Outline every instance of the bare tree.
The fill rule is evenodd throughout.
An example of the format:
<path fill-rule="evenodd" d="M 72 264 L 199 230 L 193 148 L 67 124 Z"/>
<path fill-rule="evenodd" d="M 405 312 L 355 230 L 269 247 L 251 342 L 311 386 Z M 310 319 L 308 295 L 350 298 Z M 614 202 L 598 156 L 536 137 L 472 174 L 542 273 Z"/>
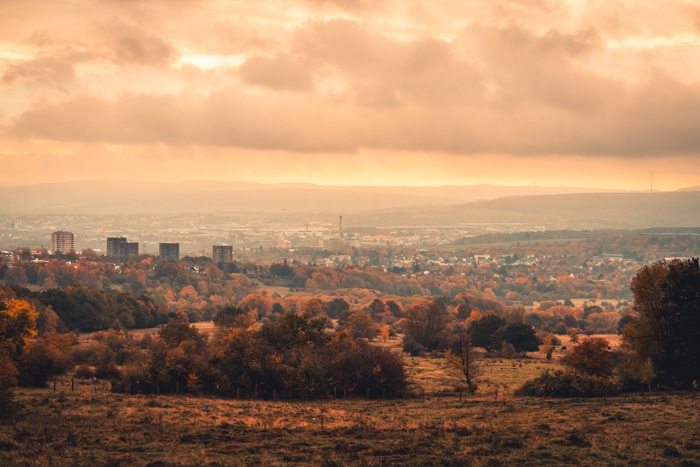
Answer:
<path fill-rule="evenodd" d="M 477 358 L 476 349 L 473 347 L 470 332 L 465 330 L 460 332 L 458 341 L 452 347 L 446 351 L 447 360 L 451 371 L 458 385 L 465 388 L 468 392 L 474 392 L 478 387 L 476 383 L 478 378 L 482 373 L 481 365 Z"/>

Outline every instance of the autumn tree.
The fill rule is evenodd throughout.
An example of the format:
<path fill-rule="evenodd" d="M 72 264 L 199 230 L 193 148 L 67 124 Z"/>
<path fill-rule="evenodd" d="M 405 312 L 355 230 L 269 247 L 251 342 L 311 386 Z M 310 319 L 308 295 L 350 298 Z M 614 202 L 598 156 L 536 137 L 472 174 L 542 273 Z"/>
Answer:
<path fill-rule="evenodd" d="M 389 300 L 385 303 L 388 309 L 392 314 L 392 315 L 396 317 L 400 317 L 402 313 L 400 306 L 394 301 L 393 300 Z"/>
<path fill-rule="evenodd" d="M 430 351 L 435 350 L 445 345 L 445 334 L 448 322 L 448 316 L 444 307 L 435 302 L 426 300 L 419 300 L 406 310 L 406 323 L 405 321 L 406 338 L 422 346 L 425 350 Z M 409 343 L 405 340 L 404 344 Z"/>
<path fill-rule="evenodd" d="M 349 304 L 344 299 L 340 298 L 335 298 L 326 304 L 326 312 L 328 316 L 333 319 L 338 318 L 341 314 L 349 312 Z"/>
<path fill-rule="evenodd" d="M 51 334 L 34 340 L 28 344 L 18 359 L 20 373 L 18 379 L 18 385 L 28 387 L 41 387 L 45 386 L 50 377 L 62 374 L 73 368 L 73 361 L 71 357 L 71 351 L 77 342 L 76 336 L 72 334 Z"/>
<path fill-rule="evenodd" d="M 505 320 L 493 314 L 489 314 L 476 321 L 471 322 L 469 328 L 472 338 L 473 345 L 484 349 L 490 351 L 500 345 L 500 339 L 495 337 L 499 329 L 506 324 Z"/>
<path fill-rule="evenodd" d="M 584 374 L 601 377 L 608 377 L 612 375 L 615 367 L 615 360 L 612 354 L 609 350 L 609 342 L 602 338 L 584 338 L 579 344 L 570 349 L 568 354 L 563 357 L 561 361 L 566 366 L 574 370 Z"/>
<path fill-rule="evenodd" d="M 546 355 L 546 360 L 551 360 L 552 358 L 552 354 L 554 350 L 554 347 L 552 343 L 552 335 L 548 335 L 544 337 L 542 345 L 540 347 L 540 351 Z"/>
<path fill-rule="evenodd" d="M 248 312 L 248 313 L 236 307 L 229 305 L 227 305 L 216 313 L 213 319 L 214 324 L 218 326 L 232 328 L 230 327 L 242 328 L 244 329 L 255 323 L 255 317 L 252 315 L 255 311 Z"/>
<path fill-rule="evenodd" d="M 176 347 L 185 341 L 192 341 L 199 347 L 203 346 L 206 342 L 206 336 L 200 333 L 194 325 L 190 325 L 188 322 L 180 320 L 172 320 L 160 329 L 158 335 L 169 347 Z"/>
<path fill-rule="evenodd" d="M 541 343 L 531 325 L 523 323 L 513 323 L 508 325 L 494 335 L 494 338 L 498 340 L 504 341 L 512 345 L 516 353 L 521 353 L 529 351 L 537 351 Z"/>
<path fill-rule="evenodd" d="M 368 313 L 361 311 L 356 311 L 350 315 L 347 321 L 347 326 L 346 328 L 350 336 L 354 338 L 360 338 L 373 339 L 378 335 L 379 331 L 371 317 Z"/>
<path fill-rule="evenodd" d="M 15 359 L 22 351 L 27 341 L 27 339 L 36 335 L 36 321 L 39 315 L 34 306 L 25 300 L 11 299 L 6 302 L 0 302 L 0 345 L 8 350 Z"/>
<path fill-rule="evenodd" d="M 324 331 L 326 324 L 326 318 L 307 319 L 292 312 L 287 312 L 274 323 L 266 323 L 257 334 L 280 350 L 308 343 L 317 344 L 328 341 L 328 337 Z"/>
<path fill-rule="evenodd" d="M 631 350 L 639 366 L 649 359 L 656 371 L 658 381 L 669 386 L 682 387 L 691 387 L 694 382 L 700 381 L 700 299 L 700 264 L 697 257 L 687 261 L 675 260 L 668 262 L 663 261 L 641 268 L 631 282 L 630 287 L 634 295 L 633 309 L 639 316 L 627 324 L 623 331 L 623 345 Z"/>
<path fill-rule="evenodd" d="M 386 309 L 386 305 L 378 299 L 374 299 L 369 306 L 369 311 L 372 319 L 377 320 L 385 313 Z"/>
<path fill-rule="evenodd" d="M 16 386 L 19 373 L 18 366 L 18 361 L 27 343 L 27 339 L 36 335 L 36 322 L 38 314 L 32 305 L 26 301 L 12 298 L 6 301 L 0 301 L 0 420 L 8 420 L 14 415 L 16 408 L 13 398 L 12 390 Z"/>

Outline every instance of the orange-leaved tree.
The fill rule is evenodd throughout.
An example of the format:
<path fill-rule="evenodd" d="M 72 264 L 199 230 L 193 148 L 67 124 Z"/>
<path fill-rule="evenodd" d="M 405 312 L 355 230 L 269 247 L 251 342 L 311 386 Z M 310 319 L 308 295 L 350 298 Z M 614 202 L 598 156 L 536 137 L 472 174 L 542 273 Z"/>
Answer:
<path fill-rule="evenodd" d="M 17 359 L 21 354 L 28 338 L 36 335 L 36 321 L 39 314 L 30 303 L 24 300 L 11 299 L 6 301 L 0 301 L 0 420 L 5 421 L 11 419 L 14 413 L 15 405 L 12 398 L 12 390 L 17 384 L 17 377 L 19 373 L 17 367 Z"/>
<path fill-rule="evenodd" d="M 572 348 L 567 355 L 562 358 L 562 363 L 568 367 L 581 373 L 601 377 L 607 377 L 612 376 L 615 366 L 615 360 L 612 354 L 609 350 L 609 345 L 608 341 L 602 338 L 585 338 L 577 345 Z"/>

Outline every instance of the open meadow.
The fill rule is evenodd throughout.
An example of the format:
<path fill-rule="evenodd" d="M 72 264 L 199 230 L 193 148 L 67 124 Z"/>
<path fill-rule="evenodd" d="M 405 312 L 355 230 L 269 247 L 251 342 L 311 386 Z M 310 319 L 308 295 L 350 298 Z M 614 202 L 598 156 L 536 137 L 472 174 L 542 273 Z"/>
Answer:
<path fill-rule="evenodd" d="M 454 391 L 443 358 L 404 357 L 416 397 L 396 400 L 337 399 L 308 401 L 277 401 L 222 399 L 212 397 L 127 395 L 110 393 L 108 383 L 75 379 L 74 391 L 68 375 L 43 389 L 18 389 L 15 394 L 23 413 L 13 424 L 0 426 L 0 465 L 110 466 L 289 465 L 471 465 L 475 466 L 528 465 L 700 465 L 700 392 L 676 393 L 632 394 L 600 399 L 548 399 L 516 397 L 513 389 L 546 368 L 559 368 L 558 355 L 550 362 L 533 352 L 527 358 L 482 360 L 484 372 L 477 395 L 460 395 Z M 396 349 L 396 341 L 383 344 Z"/>
<path fill-rule="evenodd" d="M 97 391 L 89 384 L 71 390 L 18 390 L 25 415 L 13 426 L 3 426 L 0 432 L 0 464 L 17 466 L 50 465 L 62 466 L 201 465 L 463 465 L 700 465 L 700 393 L 632 395 L 600 399 L 547 399 L 470 397 L 459 400 L 454 394 L 406 400 L 331 400 L 308 402 L 280 402 L 165 396 L 122 395 Z"/>

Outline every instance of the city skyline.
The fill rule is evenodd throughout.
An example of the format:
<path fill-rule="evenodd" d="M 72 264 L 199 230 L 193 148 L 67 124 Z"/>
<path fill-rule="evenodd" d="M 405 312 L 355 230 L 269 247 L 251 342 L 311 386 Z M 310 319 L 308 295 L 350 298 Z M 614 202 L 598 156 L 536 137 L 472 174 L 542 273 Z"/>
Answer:
<path fill-rule="evenodd" d="M 233 180 L 264 183 L 305 182 L 326 185 L 389 185 L 420 186 L 484 184 L 594 187 L 643 191 L 651 186 L 662 191 L 700 185 L 700 133 L 700 7 L 684 1 L 510 1 L 479 3 L 455 1 L 336 1 L 186 2 L 138 1 L 116 2 L 9 0 L 0 5 L 0 159 L 5 169 L 0 176 L 0 186 L 90 179 L 151 180 Z"/>

